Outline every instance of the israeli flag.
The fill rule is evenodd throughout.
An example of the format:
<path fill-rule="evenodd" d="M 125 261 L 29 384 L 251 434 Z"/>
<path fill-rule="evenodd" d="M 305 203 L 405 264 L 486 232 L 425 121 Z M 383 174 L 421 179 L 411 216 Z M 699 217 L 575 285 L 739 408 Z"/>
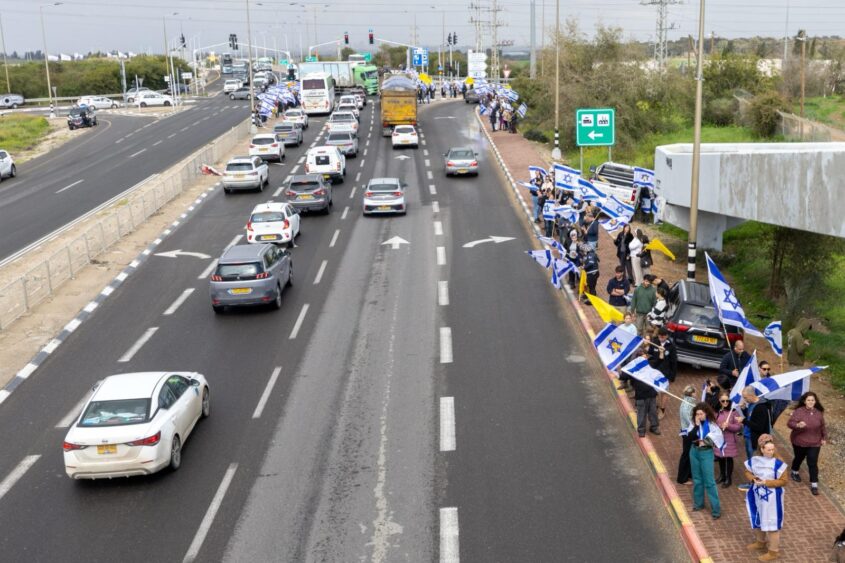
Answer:
<path fill-rule="evenodd" d="M 588 201 L 599 201 L 606 198 L 606 194 L 599 189 L 589 181 L 579 177 L 578 182 L 578 192 L 581 200 Z"/>
<path fill-rule="evenodd" d="M 525 118 L 526 115 L 528 110 L 526 103 L 522 103 L 518 108 L 516 111 L 520 118 Z"/>
<path fill-rule="evenodd" d="M 615 237 L 623 228 L 627 223 L 614 218 L 608 217 L 600 217 L 598 221 L 601 227 L 605 229 L 611 236 Z"/>
<path fill-rule="evenodd" d="M 772 398 L 774 394 L 781 390 L 790 390 L 793 385 L 807 377 L 807 388 L 809 388 L 809 378 L 812 374 L 827 368 L 827 366 L 815 366 L 810 368 L 797 370 L 764 378 L 750 385 L 754 388 L 756 396 Z"/>
<path fill-rule="evenodd" d="M 639 336 L 631 333 L 609 322 L 596 336 L 593 343 L 603 364 L 610 370 L 615 370 L 633 353 L 640 347 L 643 339 Z"/>
<path fill-rule="evenodd" d="M 259 115 L 268 115 L 272 114 L 273 108 L 274 110 L 275 105 L 272 101 L 266 100 L 262 100 L 259 109 Z"/>
<path fill-rule="evenodd" d="M 633 216 L 635 209 L 634 207 L 623 202 L 616 198 L 612 193 L 601 205 L 602 212 L 612 219 L 616 219 L 621 222 L 629 224 Z"/>
<path fill-rule="evenodd" d="M 580 214 L 577 210 L 568 205 L 562 205 L 554 208 L 555 215 L 561 218 L 565 221 L 569 223 L 574 223 L 578 222 Z"/>
<path fill-rule="evenodd" d="M 705 256 L 707 264 L 711 300 L 716 308 L 721 322 L 726 325 L 735 326 L 743 329 L 749 334 L 763 338 L 763 334 L 749 322 L 739 301 L 734 291 L 727 283 L 716 265 L 705 251 Z"/>
<path fill-rule="evenodd" d="M 542 266 L 548 269 L 552 265 L 555 258 L 553 254 L 550 250 L 532 250 L 526 252 L 529 256 Z"/>
<path fill-rule="evenodd" d="M 545 169 L 539 166 L 529 165 L 528 167 L 530 178 L 534 178 L 538 175 L 545 178 L 548 173 Z"/>
<path fill-rule="evenodd" d="M 553 286 L 558 289 L 562 289 L 562 284 L 564 277 L 568 272 L 575 271 L 575 268 L 573 264 L 567 260 L 555 259 L 552 269 L 552 277 L 551 281 Z"/>
<path fill-rule="evenodd" d="M 783 353 L 782 344 L 782 325 L 781 321 L 775 321 L 764 327 L 763 334 L 765 338 L 770 344 L 775 354 L 781 357 Z"/>
<path fill-rule="evenodd" d="M 554 209 L 556 206 L 556 202 L 552 201 L 545 201 L 543 208 L 543 219 L 549 221 L 553 221 L 556 216 Z"/>
<path fill-rule="evenodd" d="M 655 171 L 647 169 L 638 167 L 634 167 L 634 177 L 633 184 L 641 186 L 654 187 L 655 179 Z"/>
<path fill-rule="evenodd" d="M 709 438 L 717 449 L 721 452 L 724 453 L 725 443 L 724 436 L 717 424 L 712 424 L 706 419 L 701 422 L 699 437 L 702 440 Z M 688 427 L 686 431 L 688 435 L 695 430 L 695 421 L 693 420 L 692 424 Z"/>
<path fill-rule="evenodd" d="M 621 368 L 621 371 L 661 392 L 667 391 L 669 387 L 669 380 L 658 370 L 650 366 L 647 358 L 641 357 L 637 357 Z"/>
<path fill-rule="evenodd" d="M 487 113 L 488 109 L 487 105 L 481 104 L 479 111 L 480 115 L 484 115 Z"/>
<path fill-rule="evenodd" d="M 511 89 L 504 89 L 504 94 L 510 101 L 515 102 L 519 100 L 519 95 L 515 90 Z"/>
<path fill-rule="evenodd" d="M 578 181 L 580 178 L 581 171 L 564 165 L 555 163 L 554 166 L 554 173 L 555 187 L 568 191 L 572 191 L 578 193 Z"/>
<path fill-rule="evenodd" d="M 531 192 L 531 195 L 537 195 L 538 190 L 538 186 L 535 185 L 529 182 L 519 181 L 518 180 L 517 185 L 521 186 L 527 189 Z"/>
<path fill-rule="evenodd" d="M 566 251 L 562 244 L 557 240 L 553 238 L 537 235 L 537 238 L 543 243 L 557 250 L 565 255 Z"/>
<path fill-rule="evenodd" d="M 757 358 L 755 350 L 747 364 L 742 369 L 735 384 L 729 394 L 733 409 L 739 404 L 742 398 L 742 391 L 748 386 L 760 380 L 760 375 Z"/>

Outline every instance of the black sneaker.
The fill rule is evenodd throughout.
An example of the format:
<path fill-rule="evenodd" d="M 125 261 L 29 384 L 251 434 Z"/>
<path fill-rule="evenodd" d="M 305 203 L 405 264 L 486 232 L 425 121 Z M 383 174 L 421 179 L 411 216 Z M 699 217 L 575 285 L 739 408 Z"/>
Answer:
<path fill-rule="evenodd" d="M 818 487 L 811 487 L 811 491 L 812 495 L 817 496 L 819 495 L 819 491 Z"/>
<path fill-rule="evenodd" d="M 661 431 L 658 429 L 651 429 L 650 432 L 655 435 L 661 435 Z"/>
<path fill-rule="evenodd" d="M 790 475 L 791 479 L 795 482 L 800 483 L 802 480 L 799 473 L 791 470 Z"/>

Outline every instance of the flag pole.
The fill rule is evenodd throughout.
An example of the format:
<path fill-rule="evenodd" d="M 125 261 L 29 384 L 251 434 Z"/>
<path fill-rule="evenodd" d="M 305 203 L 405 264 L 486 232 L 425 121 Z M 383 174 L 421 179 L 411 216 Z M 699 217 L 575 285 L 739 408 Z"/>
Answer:
<path fill-rule="evenodd" d="M 720 323 L 723 329 L 724 334 L 726 339 L 726 343 L 728 344 L 733 364 L 735 369 L 739 372 L 739 368 L 736 362 L 736 358 L 733 353 L 733 349 L 727 333 L 725 324 L 720 320 Z"/>

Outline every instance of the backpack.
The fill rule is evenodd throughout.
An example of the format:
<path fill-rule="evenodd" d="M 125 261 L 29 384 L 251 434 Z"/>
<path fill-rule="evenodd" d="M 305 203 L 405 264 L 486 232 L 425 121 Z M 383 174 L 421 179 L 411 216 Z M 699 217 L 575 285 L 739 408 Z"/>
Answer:
<path fill-rule="evenodd" d="M 599 258 L 594 250 L 587 251 L 584 261 L 583 269 L 589 273 L 598 269 Z"/>

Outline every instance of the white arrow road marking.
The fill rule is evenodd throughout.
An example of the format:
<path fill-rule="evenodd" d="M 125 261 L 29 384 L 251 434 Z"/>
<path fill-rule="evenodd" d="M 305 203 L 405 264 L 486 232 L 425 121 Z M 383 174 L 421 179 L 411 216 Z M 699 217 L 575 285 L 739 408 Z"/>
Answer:
<path fill-rule="evenodd" d="M 202 259 L 210 259 L 212 256 L 201 253 L 184 251 L 180 249 L 154 254 L 157 256 L 175 258 L 179 256 L 191 256 Z"/>
<path fill-rule="evenodd" d="M 395 158 L 395 159 L 402 160 L 406 160 L 412 158 L 406 155 L 400 155 L 396 157 Z"/>
<path fill-rule="evenodd" d="M 489 236 L 489 238 L 481 239 L 467 243 L 462 246 L 465 248 L 472 248 L 480 244 L 488 242 L 492 242 L 496 244 L 507 241 L 514 240 L 514 237 Z"/>
<path fill-rule="evenodd" d="M 408 241 L 398 236 L 395 236 L 380 244 L 382 245 L 390 245 L 393 250 L 399 249 L 401 244 L 410 244 Z"/>

